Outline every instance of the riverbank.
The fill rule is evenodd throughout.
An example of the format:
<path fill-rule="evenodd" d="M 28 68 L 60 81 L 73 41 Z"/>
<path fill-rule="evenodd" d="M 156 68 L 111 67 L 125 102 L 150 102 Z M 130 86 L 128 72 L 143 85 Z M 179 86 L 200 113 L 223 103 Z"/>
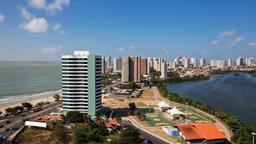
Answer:
<path fill-rule="evenodd" d="M 30 104 L 34 105 L 40 102 L 44 102 L 48 101 L 51 102 L 55 100 L 53 97 L 56 93 L 57 94 L 61 95 L 61 90 L 56 90 L 58 91 L 52 91 L 36 94 L 29 95 L 25 97 L 21 98 L 16 97 L 16 99 L 13 99 L 9 101 L 2 103 L 0 103 L 0 111 L 4 113 L 6 108 L 11 107 L 20 106 L 22 103 L 27 102 L 32 103 Z"/>
<path fill-rule="evenodd" d="M 168 92 L 166 87 L 166 83 L 163 81 L 159 81 L 154 84 L 158 87 L 160 93 L 169 100 L 184 104 L 187 104 L 203 111 L 212 115 L 216 117 L 222 121 L 227 125 L 228 125 L 234 134 L 234 135 L 231 140 L 236 143 L 248 143 L 252 141 L 252 139 L 251 132 L 256 129 L 253 129 L 252 127 L 244 125 L 244 124 L 240 122 L 240 120 L 236 117 L 226 113 L 219 111 L 216 110 L 207 105 L 192 99 L 180 96 L 174 93 Z"/>

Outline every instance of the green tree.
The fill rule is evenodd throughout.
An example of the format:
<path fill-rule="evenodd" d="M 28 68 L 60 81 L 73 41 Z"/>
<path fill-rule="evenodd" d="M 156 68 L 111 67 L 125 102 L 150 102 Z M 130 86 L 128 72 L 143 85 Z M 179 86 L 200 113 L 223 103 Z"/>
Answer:
<path fill-rule="evenodd" d="M 135 109 L 136 111 L 136 106 L 134 102 L 130 102 L 129 104 L 129 108 L 131 113 L 134 114 Z"/>
<path fill-rule="evenodd" d="M 59 101 L 60 99 L 60 95 L 58 94 L 56 94 L 52 97 L 56 100 L 54 101 Z"/>
<path fill-rule="evenodd" d="M 21 106 L 18 106 L 14 107 L 15 111 L 18 112 L 22 112 L 24 109 L 25 108 Z"/>
<path fill-rule="evenodd" d="M 7 114 L 15 114 L 16 112 L 17 111 L 13 108 L 9 107 L 10 108 L 6 108 L 5 110 Z"/>
<path fill-rule="evenodd" d="M 138 130 L 134 128 L 130 127 L 128 127 L 128 128 L 121 131 L 121 137 L 120 135 L 121 139 L 121 143 L 124 144 L 137 144 L 142 142 L 142 139 L 140 138 L 140 134 Z"/>
<path fill-rule="evenodd" d="M 25 109 L 30 110 L 33 106 L 31 103 L 25 102 L 23 103 L 22 104 L 22 105 Z"/>
<path fill-rule="evenodd" d="M 61 142 L 64 144 L 68 144 L 69 142 L 69 135 L 67 129 L 66 130 L 63 126 L 59 125 L 56 125 L 53 130 L 52 135 L 52 136 L 56 138 Z"/>
<path fill-rule="evenodd" d="M 79 144 L 96 143 L 102 143 L 104 140 L 104 136 L 106 136 L 107 132 L 104 126 L 105 125 L 93 123 L 87 126 L 85 126 L 77 125 L 73 130 L 73 140 L 72 140 L 74 144 Z"/>
<path fill-rule="evenodd" d="M 70 111 L 66 114 L 65 119 L 65 121 L 69 123 L 78 123 L 85 122 L 86 118 L 87 120 L 87 115 L 81 113 L 77 111 Z"/>

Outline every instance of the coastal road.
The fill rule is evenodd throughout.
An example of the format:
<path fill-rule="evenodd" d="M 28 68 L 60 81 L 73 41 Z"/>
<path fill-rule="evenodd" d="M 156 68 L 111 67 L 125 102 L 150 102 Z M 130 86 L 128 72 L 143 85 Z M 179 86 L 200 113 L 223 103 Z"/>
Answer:
<path fill-rule="evenodd" d="M 55 102 L 45 106 L 43 109 L 43 110 L 36 112 L 27 112 L 25 117 L 20 115 L 9 118 L 10 121 L 12 121 L 8 124 L 4 125 L 4 127 L 0 129 L 0 135 L 6 139 L 7 139 L 14 133 L 24 125 L 24 120 L 29 119 L 33 119 L 39 116 L 51 113 L 52 112 L 56 111 L 56 108 L 62 105 L 60 103 Z"/>

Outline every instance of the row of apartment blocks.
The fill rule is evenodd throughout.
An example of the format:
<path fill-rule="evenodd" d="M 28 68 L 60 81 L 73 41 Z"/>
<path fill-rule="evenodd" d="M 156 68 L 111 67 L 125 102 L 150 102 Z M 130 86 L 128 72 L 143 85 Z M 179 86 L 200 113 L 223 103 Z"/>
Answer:
<path fill-rule="evenodd" d="M 125 83 L 131 81 L 137 82 L 139 83 L 144 75 L 148 75 L 154 72 L 154 71 L 159 72 L 160 72 L 160 78 L 162 79 L 166 79 L 167 77 L 167 65 L 166 61 L 160 58 L 149 58 L 134 56 L 124 56 L 122 60 L 122 82 Z"/>
<path fill-rule="evenodd" d="M 254 60 L 252 57 L 248 58 L 246 58 L 245 62 L 244 59 L 242 57 L 238 57 L 234 63 L 232 60 L 233 59 L 221 60 L 210 60 L 208 64 L 206 60 L 206 59 L 203 58 L 199 59 L 199 61 L 195 58 L 179 57 L 173 61 L 169 61 L 168 64 L 168 69 L 185 68 L 185 69 L 190 68 L 200 67 L 209 66 L 217 68 L 221 68 L 235 66 L 239 67 L 242 66 L 252 67 L 255 66 L 254 61 Z"/>
<path fill-rule="evenodd" d="M 160 78 L 162 79 L 166 79 L 167 77 L 167 70 L 168 70 L 166 61 L 160 58 L 151 58 L 136 56 L 127 56 L 119 57 L 111 59 L 111 57 L 107 56 L 106 57 L 102 57 L 102 73 L 108 73 L 112 72 L 117 73 L 122 73 L 122 82 L 127 83 L 125 82 L 133 81 L 138 83 L 141 82 L 142 76 L 144 75 L 148 75 L 155 71 L 160 72 Z"/>

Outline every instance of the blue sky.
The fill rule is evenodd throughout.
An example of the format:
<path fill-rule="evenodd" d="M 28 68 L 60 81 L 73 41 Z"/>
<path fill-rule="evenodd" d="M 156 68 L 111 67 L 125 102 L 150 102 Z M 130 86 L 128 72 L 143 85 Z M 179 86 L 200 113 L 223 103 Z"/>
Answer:
<path fill-rule="evenodd" d="M 18 0 L 0 0 L 0 60 L 59 60 L 62 54 L 68 54 L 75 50 L 89 50 L 96 54 L 116 56 L 129 55 L 136 55 L 154 57 L 162 57 L 169 60 L 181 56 L 214 59 L 234 58 L 240 56 L 247 57 L 251 56 L 256 57 L 256 0 L 161 0 Z"/>

